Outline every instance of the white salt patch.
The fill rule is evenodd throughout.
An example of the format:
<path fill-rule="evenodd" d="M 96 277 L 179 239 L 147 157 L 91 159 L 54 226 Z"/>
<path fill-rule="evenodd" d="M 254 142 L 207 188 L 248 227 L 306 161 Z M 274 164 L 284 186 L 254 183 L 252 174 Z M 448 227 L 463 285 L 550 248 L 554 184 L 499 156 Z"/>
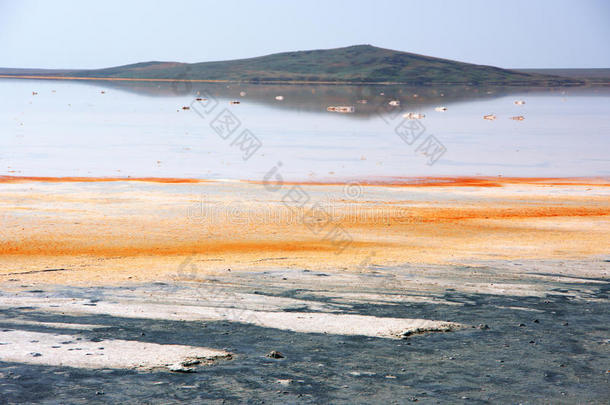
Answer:
<path fill-rule="evenodd" d="M 409 333 L 422 333 L 428 331 L 450 331 L 464 326 L 456 323 L 422 319 L 379 317 L 361 315 L 308 312 L 274 312 L 222 307 L 173 305 L 141 302 L 134 303 L 128 302 L 115 303 L 109 302 L 98 302 L 95 307 L 83 305 L 84 301 L 73 300 L 69 301 L 58 300 L 50 305 L 52 299 L 9 297 L 0 297 L 0 307 L 33 306 L 43 307 L 46 311 L 76 314 L 104 314 L 118 317 L 196 321 L 226 321 L 252 324 L 263 327 L 305 333 L 323 333 L 343 335 L 356 335 L 387 338 L 397 338 Z"/>
<path fill-rule="evenodd" d="M 30 364 L 90 368 L 98 369 L 102 368 L 123 369 L 127 368 L 150 369 L 162 367 L 169 367 L 175 364 L 192 360 L 198 360 L 204 363 L 217 359 L 230 356 L 229 352 L 199 347 L 180 345 L 165 345 L 135 341 L 113 339 L 94 342 L 83 340 L 76 340 L 79 336 L 63 334 L 56 334 L 35 332 L 19 330 L 0 332 L 0 359 L 5 362 L 14 362 Z"/>

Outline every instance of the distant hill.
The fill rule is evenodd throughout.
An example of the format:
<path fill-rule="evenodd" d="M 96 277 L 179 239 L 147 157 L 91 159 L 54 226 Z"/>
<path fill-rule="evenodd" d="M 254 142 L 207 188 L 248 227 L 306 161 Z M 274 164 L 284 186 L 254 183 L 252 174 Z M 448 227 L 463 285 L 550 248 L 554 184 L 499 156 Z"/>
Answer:
<path fill-rule="evenodd" d="M 53 75 L 66 74 L 74 71 L 75 70 L 61 69 L 47 69 L 25 68 L 0 68 L 0 75 Z"/>
<path fill-rule="evenodd" d="M 210 80 L 252 82 L 324 82 L 375 83 L 438 84 L 535 85 L 539 86 L 560 85 L 576 85 L 585 84 L 584 79 L 557 76 L 543 73 L 511 70 L 488 66 L 465 63 L 410 53 L 379 48 L 369 45 L 358 45 L 334 49 L 288 52 L 246 59 L 188 64 L 175 62 L 147 62 L 104 69 L 88 70 L 79 70 L 38 73 L 20 73 L 25 74 L 67 77 L 154 79 Z M 12 69 L 12 75 L 19 74 L 18 69 Z"/>
<path fill-rule="evenodd" d="M 570 69 L 567 68 L 563 69 L 517 69 L 518 71 L 527 73 L 559 76 L 569 78 L 586 80 L 592 83 L 603 83 L 605 84 L 610 83 L 610 68 L 576 68 Z"/>

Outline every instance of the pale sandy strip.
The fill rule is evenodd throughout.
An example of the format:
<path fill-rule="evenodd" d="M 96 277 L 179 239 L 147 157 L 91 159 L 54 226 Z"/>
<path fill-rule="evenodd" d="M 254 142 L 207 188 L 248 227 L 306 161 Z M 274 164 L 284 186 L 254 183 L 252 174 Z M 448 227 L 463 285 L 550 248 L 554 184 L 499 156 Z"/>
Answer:
<path fill-rule="evenodd" d="M 42 322 L 22 319 L 16 318 L 0 318 L 0 324 L 10 324 L 30 326 L 38 326 L 50 328 L 66 329 L 83 330 L 92 330 L 102 328 L 107 328 L 109 325 L 83 324 L 74 323 L 48 322 Z"/>

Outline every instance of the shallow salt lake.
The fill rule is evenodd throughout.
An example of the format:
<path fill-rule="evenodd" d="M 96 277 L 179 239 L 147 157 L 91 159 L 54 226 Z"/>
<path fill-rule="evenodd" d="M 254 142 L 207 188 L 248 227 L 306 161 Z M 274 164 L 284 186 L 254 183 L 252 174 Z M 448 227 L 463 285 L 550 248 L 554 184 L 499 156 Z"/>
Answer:
<path fill-rule="evenodd" d="M 183 84 L 0 79 L 0 175 L 27 176 L 89 176 L 180 177 L 210 179 L 261 179 L 280 162 L 279 171 L 284 179 L 322 181 L 387 177 L 438 176 L 610 176 L 610 90 L 601 88 L 524 89 L 457 87 L 355 86 Z M 327 106 L 355 106 L 353 114 L 327 112 Z M 402 113 L 417 112 L 427 115 L 419 121 L 403 121 Z M 496 114 L 497 120 L 489 121 L 482 118 L 487 114 Z M 400 107 L 388 106 L 390 100 L 400 100 Z M 447 112 L 434 111 L 437 106 L 447 106 Z M 524 116 L 524 121 L 510 120 L 510 116 Z M 514 100 L 526 100 L 526 105 L 515 105 Z M 195 101 L 198 95 L 208 100 Z M 357 103 L 364 98 L 368 104 Z"/>

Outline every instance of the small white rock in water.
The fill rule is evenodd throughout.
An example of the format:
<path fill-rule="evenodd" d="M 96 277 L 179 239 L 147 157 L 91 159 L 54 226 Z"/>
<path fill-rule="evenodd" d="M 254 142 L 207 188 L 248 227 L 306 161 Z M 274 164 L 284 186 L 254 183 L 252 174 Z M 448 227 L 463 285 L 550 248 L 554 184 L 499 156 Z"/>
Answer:
<path fill-rule="evenodd" d="M 421 119 L 425 118 L 425 114 L 409 112 L 410 113 L 403 114 L 403 116 L 404 118 L 412 120 L 417 119 Z"/>
<path fill-rule="evenodd" d="M 391 106 L 398 106 L 400 105 L 400 101 L 398 100 L 392 100 L 387 103 Z"/>
<path fill-rule="evenodd" d="M 443 112 L 447 111 L 447 107 L 441 106 L 435 108 L 435 111 L 442 112 Z"/>
<path fill-rule="evenodd" d="M 292 379 L 279 379 L 278 378 L 277 383 L 281 385 L 286 386 L 290 385 L 293 381 Z"/>
<path fill-rule="evenodd" d="M 328 108 L 327 106 L 327 111 L 332 112 L 348 113 L 352 113 L 355 111 L 355 107 L 353 106 L 329 106 Z"/>
<path fill-rule="evenodd" d="M 279 95 L 275 97 L 276 100 L 281 101 L 285 98 L 284 97 L 280 95 Z"/>
<path fill-rule="evenodd" d="M 240 94 L 241 98 L 242 97 L 246 96 L 247 93 L 245 91 L 241 91 Z"/>
<path fill-rule="evenodd" d="M 353 376 L 375 376 L 376 374 L 375 372 L 365 371 L 352 371 L 348 373 Z"/>

